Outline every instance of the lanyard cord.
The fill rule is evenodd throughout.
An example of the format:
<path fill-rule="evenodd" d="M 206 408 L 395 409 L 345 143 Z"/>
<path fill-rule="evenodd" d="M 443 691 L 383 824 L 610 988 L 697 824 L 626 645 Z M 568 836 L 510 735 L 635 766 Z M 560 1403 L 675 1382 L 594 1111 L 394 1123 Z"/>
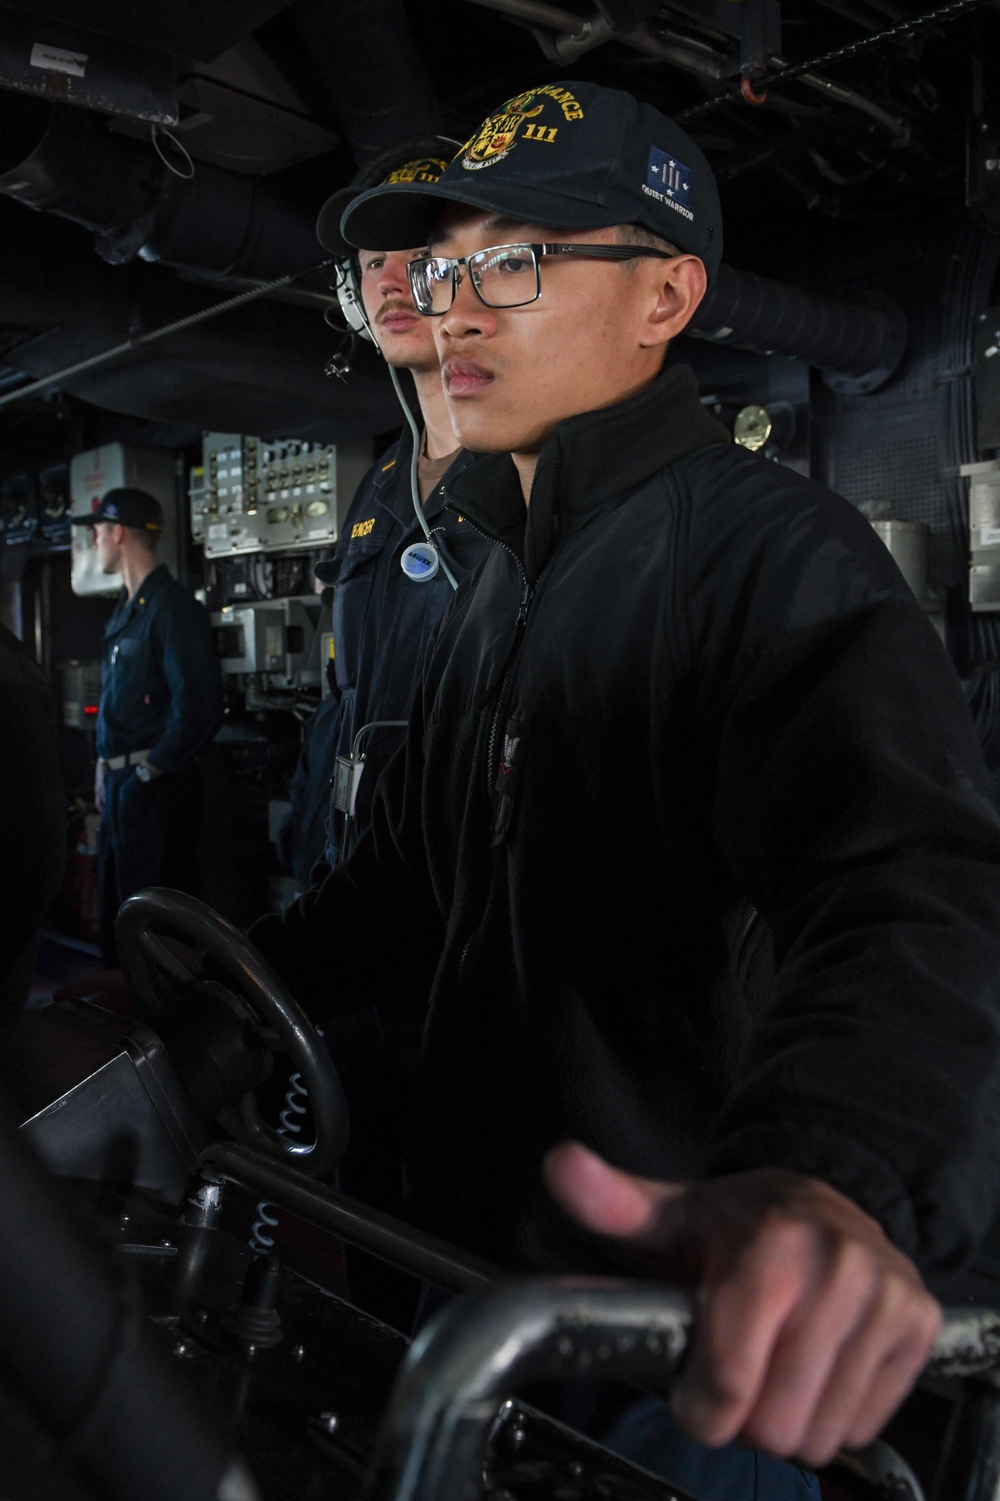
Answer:
<path fill-rule="evenodd" d="M 442 569 L 454 591 L 458 589 L 458 581 L 448 564 L 442 552 L 433 541 L 432 534 L 426 519 L 420 499 L 418 468 L 421 435 L 409 403 L 405 397 L 396 370 L 389 365 L 389 373 L 399 402 L 412 434 L 412 451 L 410 467 L 410 481 L 412 502 L 417 521 L 428 543 L 435 549 Z"/>

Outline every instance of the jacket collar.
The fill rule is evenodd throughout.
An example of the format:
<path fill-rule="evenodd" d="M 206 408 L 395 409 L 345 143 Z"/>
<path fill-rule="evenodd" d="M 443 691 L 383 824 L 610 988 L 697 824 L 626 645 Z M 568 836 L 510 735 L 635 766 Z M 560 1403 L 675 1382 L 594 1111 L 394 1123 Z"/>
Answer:
<path fill-rule="evenodd" d="M 517 473 L 509 455 L 485 455 L 448 480 L 448 501 L 487 533 L 511 544 L 516 533 L 539 568 L 550 548 L 554 517 L 579 518 L 617 500 L 667 466 L 701 447 L 731 442 L 727 429 L 704 410 L 690 366 L 671 366 L 635 395 L 610 407 L 571 417 L 560 423 L 539 453 L 525 533 L 525 510 Z"/>

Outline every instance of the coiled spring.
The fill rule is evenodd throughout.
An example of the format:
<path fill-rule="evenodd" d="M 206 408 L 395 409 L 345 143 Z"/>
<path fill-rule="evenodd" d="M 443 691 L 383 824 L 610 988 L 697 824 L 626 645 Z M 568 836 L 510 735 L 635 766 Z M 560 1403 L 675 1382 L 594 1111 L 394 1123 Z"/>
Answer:
<path fill-rule="evenodd" d="M 270 1233 L 278 1224 L 279 1218 L 275 1210 L 276 1206 L 266 1201 L 260 1201 L 256 1207 L 257 1218 L 253 1225 L 249 1242 L 249 1248 L 256 1255 L 265 1255 L 273 1249 L 276 1237 Z"/>
<path fill-rule="evenodd" d="M 278 1134 L 285 1136 L 299 1136 L 302 1130 L 302 1117 L 308 1113 L 308 1094 L 300 1073 L 296 1071 L 291 1077 L 283 1109 L 279 1118 Z M 251 1252 L 256 1255 L 265 1255 L 273 1249 L 276 1239 L 272 1232 L 280 1221 L 274 1204 L 264 1200 L 256 1205 L 256 1219 L 252 1227 L 249 1245 Z M 317 1033 L 321 1038 L 324 1032 L 317 1026 Z"/>

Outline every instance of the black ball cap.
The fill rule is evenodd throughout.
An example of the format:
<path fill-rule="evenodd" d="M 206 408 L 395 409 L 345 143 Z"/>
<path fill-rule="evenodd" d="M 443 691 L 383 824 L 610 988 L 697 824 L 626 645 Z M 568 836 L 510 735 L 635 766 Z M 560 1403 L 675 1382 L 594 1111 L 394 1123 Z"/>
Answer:
<path fill-rule="evenodd" d="M 465 145 L 434 185 L 415 182 L 376 187 L 355 198 L 342 216 L 342 237 L 354 246 L 402 249 L 427 243 L 445 202 L 465 204 L 525 223 L 563 231 L 594 229 L 629 223 L 639 224 L 703 261 L 711 282 L 722 256 L 722 217 L 714 175 L 700 148 L 679 126 L 656 109 L 625 92 L 574 79 L 527 90 L 502 103 Z"/>
<path fill-rule="evenodd" d="M 151 494 L 135 487 L 122 487 L 108 490 L 99 503 L 90 514 L 71 517 L 74 525 L 95 525 L 100 522 L 116 523 L 127 527 L 158 532 L 163 529 L 163 513 L 161 505 Z"/>
<path fill-rule="evenodd" d="M 429 185 L 437 182 L 458 143 L 444 137 L 436 138 L 430 137 L 425 139 L 432 150 L 415 154 L 414 144 L 404 146 L 394 159 L 393 153 L 384 153 L 372 165 L 379 174 L 373 181 L 380 186 L 414 183 Z M 368 184 L 355 183 L 338 190 L 329 197 L 320 210 L 316 228 L 317 237 L 323 247 L 341 257 L 349 256 L 355 248 L 343 238 L 340 226 L 345 210 L 357 198 L 363 187 L 372 184 L 370 178 Z M 369 249 L 392 249 L 373 243 L 362 247 Z"/>

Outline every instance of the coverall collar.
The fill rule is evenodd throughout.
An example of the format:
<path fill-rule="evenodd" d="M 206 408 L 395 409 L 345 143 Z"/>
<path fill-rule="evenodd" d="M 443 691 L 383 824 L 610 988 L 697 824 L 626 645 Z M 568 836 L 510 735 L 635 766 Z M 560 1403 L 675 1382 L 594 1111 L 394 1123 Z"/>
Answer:
<path fill-rule="evenodd" d="M 104 630 L 105 637 L 114 633 L 140 608 L 144 607 L 150 597 L 161 589 L 170 576 L 167 566 L 161 562 L 155 566 L 145 578 L 130 600 L 123 585 L 117 599 L 115 609 Z"/>
<path fill-rule="evenodd" d="M 407 529 L 415 520 L 410 483 L 410 473 L 413 449 L 412 435 L 407 423 L 403 429 L 393 451 L 380 462 L 372 479 L 372 486 L 377 504 L 386 507 Z M 448 498 L 442 484 L 436 484 L 423 507 L 425 519 L 433 519 L 444 509 Z M 462 452 L 458 449 L 453 465 Z M 419 408 L 416 414 L 419 420 Z"/>

